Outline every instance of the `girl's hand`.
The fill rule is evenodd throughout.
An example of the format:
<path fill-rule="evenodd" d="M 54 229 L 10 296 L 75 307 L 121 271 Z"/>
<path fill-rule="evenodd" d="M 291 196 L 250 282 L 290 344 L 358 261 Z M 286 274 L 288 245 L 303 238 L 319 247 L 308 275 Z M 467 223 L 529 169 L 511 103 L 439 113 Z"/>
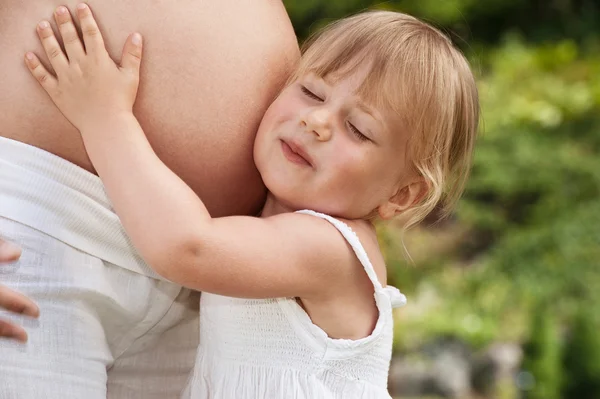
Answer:
<path fill-rule="evenodd" d="M 130 35 L 125 44 L 120 65 L 116 65 L 107 53 L 102 36 L 90 9 L 87 5 L 82 3 L 77 6 L 77 15 L 80 22 L 83 39 L 82 44 L 68 9 L 63 6 L 58 7 L 54 16 L 64 43 L 66 54 L 62 50 L 49 23 L 44 20 L 37 25 L 37 33 L 56 76 L 48 72 L 35 54 L 28 52 L 25 58 L 26 64 L 32 74 L 45 90 L 66 118 L 81 131 L 87 126 L 94 125 L 110 116 L 131 112 L 137 93 L 142 52 L 141 36 L 137 33 Z"/>
<path fill-rule="evenodd" d="M 6 310 L 13 313 L 27 315 L 33 317 L 39 317 L 39 309 L 36 304 L 26 297 L 1 285 L 0 286 L 0 310 Z M 23 328 L 13 323 L 0 319 L 0 337 L 12 338 L 22 342 L 27 342 L 27 334 Z M 1 239 L 0 240 L 0 264 L 17 261 L 20 256 L 21 249 Z"/>

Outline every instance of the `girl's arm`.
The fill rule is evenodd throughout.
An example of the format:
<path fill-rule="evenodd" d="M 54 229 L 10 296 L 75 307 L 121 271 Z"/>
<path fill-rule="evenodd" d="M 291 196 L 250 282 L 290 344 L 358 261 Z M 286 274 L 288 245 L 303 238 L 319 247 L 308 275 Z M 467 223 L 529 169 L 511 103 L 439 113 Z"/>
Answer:
<path fill-rule="evenodd" d="M 276 297 L 287 296 L 314 297 L 325 292 L 336 292 L 336 286 L 344 286 L 346 276 L 351 279 L 351 268 L 357 261 L 344 239 L 328 222 L 306 215 L 286 214 L 266 219 L 243 217 L 211 218 L 202 202 L 188 186 L 163 164 L 152 149 L 132 111 L 137 89 L 142 47 L 133 34 L 125 45 L 121 66 L 117 66 L 106 53 L 99 30 L 88 7 L 78 8 L 85 46 L 84 50 L 69 15 L 56 15 L 68 58 L 62 53 L 51 28 L 38 26 L 39 36 L 57 76 L 50 75 L 36 57 L 29 53 L 26 61 L 31 71 L 65 116 L 80 130 L 89 156 L 104 184 L 114 207 L 133 243 L 148 264 L 167 279 L 195 289 L 227 295 L 245 297 Z"/>

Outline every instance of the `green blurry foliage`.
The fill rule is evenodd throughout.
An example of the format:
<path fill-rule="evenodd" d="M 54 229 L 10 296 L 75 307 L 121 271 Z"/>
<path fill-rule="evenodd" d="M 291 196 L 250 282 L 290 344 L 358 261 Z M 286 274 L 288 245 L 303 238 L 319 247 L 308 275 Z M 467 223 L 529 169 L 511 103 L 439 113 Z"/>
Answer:
<path fill-rule="evenodd" d="M 525 357 L 522 368 L 533 376 L 533 383 L 531 387 L 524 392 L 524 399 L 559 399 L 561 394 L 560 392 L 561 384 L 560 345 L 556 323 L 551 315 L 553 313 L 552 304 L 547 304 L 550 306 L 539 306 L 536 310 L 533 315 L 529 341 L 524 346 L 524 353 Z"/>
<path fill-rule="evenodd" d="M 581 309 L 577 314 L 571 329 L 571 332 L 566 344 L 563 357 L 564 369 L 564 386 L 563 395 L 564 399 L 595 399 L 600 398 L 600 336 L 598 333 L 600 330 L 600 321 L 598 317 L 598 313 L 596 309 Z"/>
<path fill-rule="evenodd" d="M 471 178 L 464 197 L 452 219 L 443 222 L 427 224 L 403 236 L 396 225 L 379 225 L 378 231 L 388 264 L 389 281 L 408 295 L 408 306 L 397 312 L 396 350 L 411 349 L 432 338 L 451 335 L 467 340 L 474 348 L 482 348 L 494 340 L 529 342 L 527 365 L 548 378 L 555 373 L 559 340 L 555 329 L 571 331 L 561 373 L 572 383 L 565 388 L 565 399 L 586 399 L 581 390 L 597 377 L 598 345 L 591 337 L 597 335 L 599 325 L 584 327 L 578 316 L 582 309 L 599 309 L 600 303 L 600 113 L 600 2 L 585 0 L 542 1 L 538 0 L 405 0 L 381 2 L 353 0 L 286 0 L 285 4 L 301 40 L 327 22 L 366 8 L 379 8 L 405 11 L 434 24 L 450 35 L 470 60 L 479 85 L 482 111 L 482 132 L 476 147 Z M 414 265 L 406 259 L 403 242 L 414 261 Z M 553 384 L 547 395 L 555 395 L 557 387 Z M 593 356 L 588 362 L 577 361 L 586 355 Z M 532 353 L 539 349 L 544 352 L 536 358 Z"/>
<path fill-rule="evenodd" d="M 520 33 L 530 42 L 541 43 L 569 38 L 579 43 L 585 42 L 590 36 L 597 34 L 597 28 L 600 24 L 600 3 L 592 0 L 562 0 L 556 1 L 534 0 L 402 0 L 382 1 L 376 0 L 284 0 L 299 38 L 304 39 L 327 20 L 340 18 L 368 8 L 399 10 L 423 19 L 445 30 L 461 40 L 461 46 L 468 48 L 480 43 L 496 44 L 503 38 L 503 34 L 510 31 Z"/>
<path fill-rule="evenodd" d="M 479 81 L 483 118 L 482 132 L 476 147 L 471 178 L 467 191 L 453 219 L 407 234 L 406 244 L 417 266 L 410 266 L 402 256 L 400 236 L 394 226 L 380 227 L 380 234 L 387 256 L 391 282 L 408 291 L 411 306 L 400 312 L 396 346 L 400 349 L 441 334 L 451 334 L 465 339 L 478 348 L 496 340 L 521 340 L 527 337 L 530 316 L 538 303 L 552 303 L 558 322 L 567 322 L 572 314 L 584 306 L 600 306 L 600 298 L 600 196 L 600 57 L 569 40 L 541 46 L 528 45 L 518 36 L 508 35 L 501 46 L 477 58 L 482 71 Z"/>
<path fill-rule="evenodd" d="M 484 263 L 496 277 L 510 279 L 513 287 L 512 298 L 525 300 L 530 293 L 538 299 L 560 298 L 564 308 L 570 300 L 599 302 L 600 275 L 595 266 L 600 257 L 600 120 L 598 113 L 600 109 L 600 56 L 582 54 L 573 42 L 565 41 L 539 47 L 528 47 L 515 37 L 509 37 L 501 47 L 484 60 L 486 73 L 480 81 L 484 127 L 484 133 L 478 144 L 469 188 L 458 213 L 461 222 L 469 226 L 475 234 L 463 256 L 484 255 Z"/>

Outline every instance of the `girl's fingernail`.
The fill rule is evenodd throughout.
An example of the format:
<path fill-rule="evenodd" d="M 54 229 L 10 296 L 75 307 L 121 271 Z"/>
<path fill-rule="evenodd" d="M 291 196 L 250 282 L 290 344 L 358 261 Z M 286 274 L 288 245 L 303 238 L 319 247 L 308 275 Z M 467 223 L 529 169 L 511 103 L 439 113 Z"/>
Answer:
<path fill-rule="evenodd" d="M 26 52 L 26 58 L 29 60 L 33 60 L 34 58 L 34 57 L 33 53 L 28 52 L 27 54 Z"/>
<path fill-rule="evenodd" d="M 49 27 L 49 23 L 46 21 L 42 21 L 39 23 L 39 27 L 42 29 L 45 29 Z"/>
<path fill-rule="evenodd" d="M 141 35 L 138 33 L 134 33 L 132 37 L 132 43 L 135 45 L 140 45 L 142 41 Z"/>
<path fill-rule="evenodd" d="M 77 5 L 77 7 L 79 10 L 83 10 L 87 8 L 87 5 L 85 3 L 81 3 Z"/>
<path fill-rule="evenodd" d="M 58 15 L 63 15 L 67 13 L 67 11 L 66 7 L 62 6 L 61 6 L 59 7 L 58 7 L 56 11 Z"/>

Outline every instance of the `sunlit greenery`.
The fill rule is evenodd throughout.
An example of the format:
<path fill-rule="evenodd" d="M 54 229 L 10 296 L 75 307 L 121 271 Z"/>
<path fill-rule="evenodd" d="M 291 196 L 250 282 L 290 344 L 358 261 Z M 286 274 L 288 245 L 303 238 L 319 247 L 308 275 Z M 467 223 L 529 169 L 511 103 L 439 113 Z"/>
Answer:
<path fill-rule="evenodd" d="M 427 0 L 375 2 L 355 0 L 351 1 L 287 0 L 286 5 L 301 39 L 328 21 L 368 7 L 385 8 L 409 12 L 430 22 L 447 32 L 470 59 L 479 84 L 482 110 L 482 130 L 477 146 L 471 180 L 461 204 L 451 219 L 436 224 L 428 223 L 408 233 L 404 241 L 414 260 L 414 266 L 406 261 L 398 226 L 378 226 L 388 262 L 390 282 L 407 293 L 410 305 L 397 313 L 396 346 L 399 353 L 436 337 L 451 335 L 463 339 L 475 348 L 482 348 L 494 341 L 505 340 L 522 343 L 527 357 L 523 364 L 539 381 L 538 387 L 549 386 L 547 396 L 538 396 L 531 390 L 528 397 L 559 397 L 567 399 L 600 398 L 600 353 L 600 316 L 600 282 L 600 29 L 600 3 L 588 1 L 541 2 L 530 0 Z M 573 350 L 580 356 L 593 356 L 577 372 Z M 554 366 L 564 378 L 554 376 Z"/>

